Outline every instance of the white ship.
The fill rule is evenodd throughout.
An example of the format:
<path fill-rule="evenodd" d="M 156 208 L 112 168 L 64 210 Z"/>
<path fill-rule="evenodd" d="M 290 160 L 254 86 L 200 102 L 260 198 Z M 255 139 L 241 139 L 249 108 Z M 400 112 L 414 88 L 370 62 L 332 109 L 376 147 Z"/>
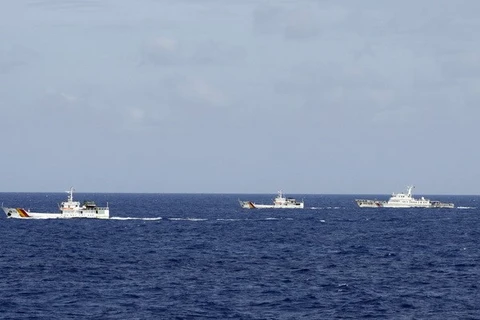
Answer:
<path fill-rule="evenodd" d="M 285 197 L 282 191 L 278 191 L 277 197 L 273 200 L 273 204 L 257 204 L 251 201 L 243 201 L 239 200 L 241 208 L 250 209 L 273 208 L 288 209 L 286 208 L 300 209 L 304 209 L 304 204 L 303 200 L 300 202 L 293 198 L 289 198 Z"/>
<path fill-rule="evenodd" d="M 77 201 L 73 201 L 73 186 L 69 191 L 65 191 L 69 194 L 67 201 L 61 203 L 59 206 L 60 213 L 45 213 L 31 212 L 30 210 L 26 210 L 22 208 L 10 208 L 1 206 L 8 218 L 33 219 L 60 219 L 83 218 L 109 219 L 109 208 L 107 203 L 107 207 L 97 207 L 95 203 L 91 201 L 85 201 L 82 205 Z"/>
<path fill-rule="evenodd" d="M 407 186 L 407 193 L 393 193 L 388 201 L 361 199 L 355 199 L 358 206 L 360 207 L 379 208 L 377 207 L 394 208 L 454 208 L 454 203 L 445 203 L 438 201 L 433 201 L 429 199 L 422 197 L 417 199 L 412 196 L 412 190 L 415 186 Z"/>

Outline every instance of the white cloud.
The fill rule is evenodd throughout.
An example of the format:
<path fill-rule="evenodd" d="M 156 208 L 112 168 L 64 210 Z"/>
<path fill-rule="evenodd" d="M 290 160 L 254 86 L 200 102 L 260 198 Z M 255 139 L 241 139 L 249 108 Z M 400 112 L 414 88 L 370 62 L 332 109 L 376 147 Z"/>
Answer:
<path fill-rule="evenodd" d="M 67 103 L 72 104 L 78 101 L 78 97 L 67 93 L 62 93 L 64 92 L 60 93 L 60 96 L 64 98 Z"/>
<path fill-rule="evenodd" d="M 320 36 L 323 32 L 327 32 L 330 27 L 346 22 L 350 11 L 339 5 L 324 3 L 321 4 L 313 2 L 301 2 L 296 4 L 277 2 L 275 5 L 262 3 L 257 6 L 253 13 L 253 30 L 258 34 L 281 34 L 284 38 L 293 40 L 310 39 Z"/>
<path fill-rule="evenodd" d="M 180 52 L 179 47 L 177 41 L 171 38 L 163 36 L 159 36 L 146 42 L 141 50 L 141 64 L 168 65 L 172 65 L 179 64 L 183 63 L 184 57 L 182 56 L 182 52 Z"/>
<path fill-rule="evenodd" d="M 198 105 L 205 105 L 215 107 L 219 107 L 227 105 L 227 100 L 224 94 L 220 90 L 204 79 L 196 77 L 192 77 L 187 79 L 181 86 L 180 91 L 184 96 L 190 98 L 193 102 L 197 101 L 201 103 Z"/>
<path fill-rule="evenodd" d="M 418 120 L 424 119 L 424 113 L 413 107 L 409 106 L 398 106 L 398 105 L 394 108 L 385 108 L 378 111 L 373 115 L 372 120 L 375 123 L 383 125 L 389 126 L 397 124 L 408 124 L 417 123 Z"/>
<path fill-rule="evenodd" d="M 175 52 L 178 46 L 177 42 L 173 39 L 165 37 L 157 37 L 150 41 L 149 45 L 152 49 L 157 50 L 161 52 L 168 52 L 172 53 Z"/>
<path fill-rule="evenodd" d="M 183 111 L 188 113 L 195 111 L 209 112 L 211 110 L 221 107 L 225 107 L 229 105 L 229 100 L 225 92 L 218 87 L 214 82 L 202 76 L 186 75 L 178 75 L 164 78 L 158 85 L 158 91 L 165 93 L 157 98 L 162 100 L 162 104 L 167 105 L 169 109 L 183 116 Z"/>
<path fill-rule="evenodd" d="M 215 40 L 187 41 L 180 42 L 172 38 L 161 36 L 146 42 L 141 49 L 141 64 L 182 66 L 201 65 L 228 65 L 240 62 L 246 57 L 246 51 L 241 46 L 235 45 L 231 45 L 225 42 Z"/>
<path fill-rule="evenodd" d="M 101 1 L 102 0 L 29 0 L 28 5 L 32 7 L 39 8 L 47 10 L 55 10 L 53 11 L 62 10 L 74 11 L 85 10 L 94 10 L 105 5 L 105 0 Z"/>

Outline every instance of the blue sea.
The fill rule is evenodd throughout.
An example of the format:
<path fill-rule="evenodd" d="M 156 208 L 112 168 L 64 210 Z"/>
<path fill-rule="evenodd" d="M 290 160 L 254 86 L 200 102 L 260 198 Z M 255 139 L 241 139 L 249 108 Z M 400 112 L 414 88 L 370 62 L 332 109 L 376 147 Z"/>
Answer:
<path fill-rule="evenodd" d="M 456 209 L 379 209 L 357 208 L 354 202 L 356 195 L 288 195 L 299 199 L 304 198 L 306 210 L 249 210 L 240 208 L 236 199 L 271 202 L 275 195 L 193 194 L 78 194 L 74 197 L 80 201 L 93 200 L 99 205 L 109 204 L 111 220 L 32 220 L 7 219 L 3 213 L 0 222 L 1 245 L 0 250 L 0 319 L 480 319 L 480 196 L 430 196 L 431 199 L 455 202 Z M 66 199 L 66 193 L 0 193 L 0 201 L 6 206 L 22 207 L 41 212 L 58 212 L 57 204 Z M 377 199 L 388 199 L 386 195 L 376 195 Z"/>

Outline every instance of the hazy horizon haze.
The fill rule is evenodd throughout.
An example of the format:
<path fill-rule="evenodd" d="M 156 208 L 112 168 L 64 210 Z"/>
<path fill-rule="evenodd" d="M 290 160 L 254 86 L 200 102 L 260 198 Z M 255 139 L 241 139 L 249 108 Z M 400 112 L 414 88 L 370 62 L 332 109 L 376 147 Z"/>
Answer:
<path fill-rule="evenodd" d="M 407 185 L 415 184 L 414 194 L 479 195 L 480 168 L 477 143 L 480 96 L 480 38 L 479 1 L 405 1 L 401 2 L 305 0 L 296 1 L 140 0 L 20 0 L 0 2 L 0 115 L 4 123 L 1 138 L 0 192 L 62 192 L 73 185 L 78 192 L 167 193 L 250 193 L 275 194 L 280 188 L 287 194 L 388 194 L 405 191 Z"/>

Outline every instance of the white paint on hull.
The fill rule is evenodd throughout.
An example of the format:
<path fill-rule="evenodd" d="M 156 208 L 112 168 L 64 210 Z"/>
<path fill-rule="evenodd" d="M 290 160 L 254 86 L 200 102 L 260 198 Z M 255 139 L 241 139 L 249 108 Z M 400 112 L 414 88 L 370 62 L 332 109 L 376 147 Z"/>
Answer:
<path fill-rule="evenodd" d="M 109 207 L 98 207 L 92 202 L 86 202 L 82 205 L 77 201 L 73 201 L 73 187 L 67 192 L 69 193 L 68 200 L 61 203 L 60 208 L 60 213 L 47 213 L 31 212 L 22 208 L 2 207 L 3 210 L 8 218 L 31 219 L 72 219 L 79 218 L 102 219 L 109 219 Z"/>
<path fill-rule="evenodd" d="M 240 206 L 246 209 L 265 209 L 269 208 L 280 209 L 304 209 L 304 201 L 297 201 L 296 199 L 284 197 L 282 191 L 279 191 L 277 197 L 274 199 L 272 204 L 257 204 L 253 202 L 249 201 L 243 201 L 239 200 Z"/>

